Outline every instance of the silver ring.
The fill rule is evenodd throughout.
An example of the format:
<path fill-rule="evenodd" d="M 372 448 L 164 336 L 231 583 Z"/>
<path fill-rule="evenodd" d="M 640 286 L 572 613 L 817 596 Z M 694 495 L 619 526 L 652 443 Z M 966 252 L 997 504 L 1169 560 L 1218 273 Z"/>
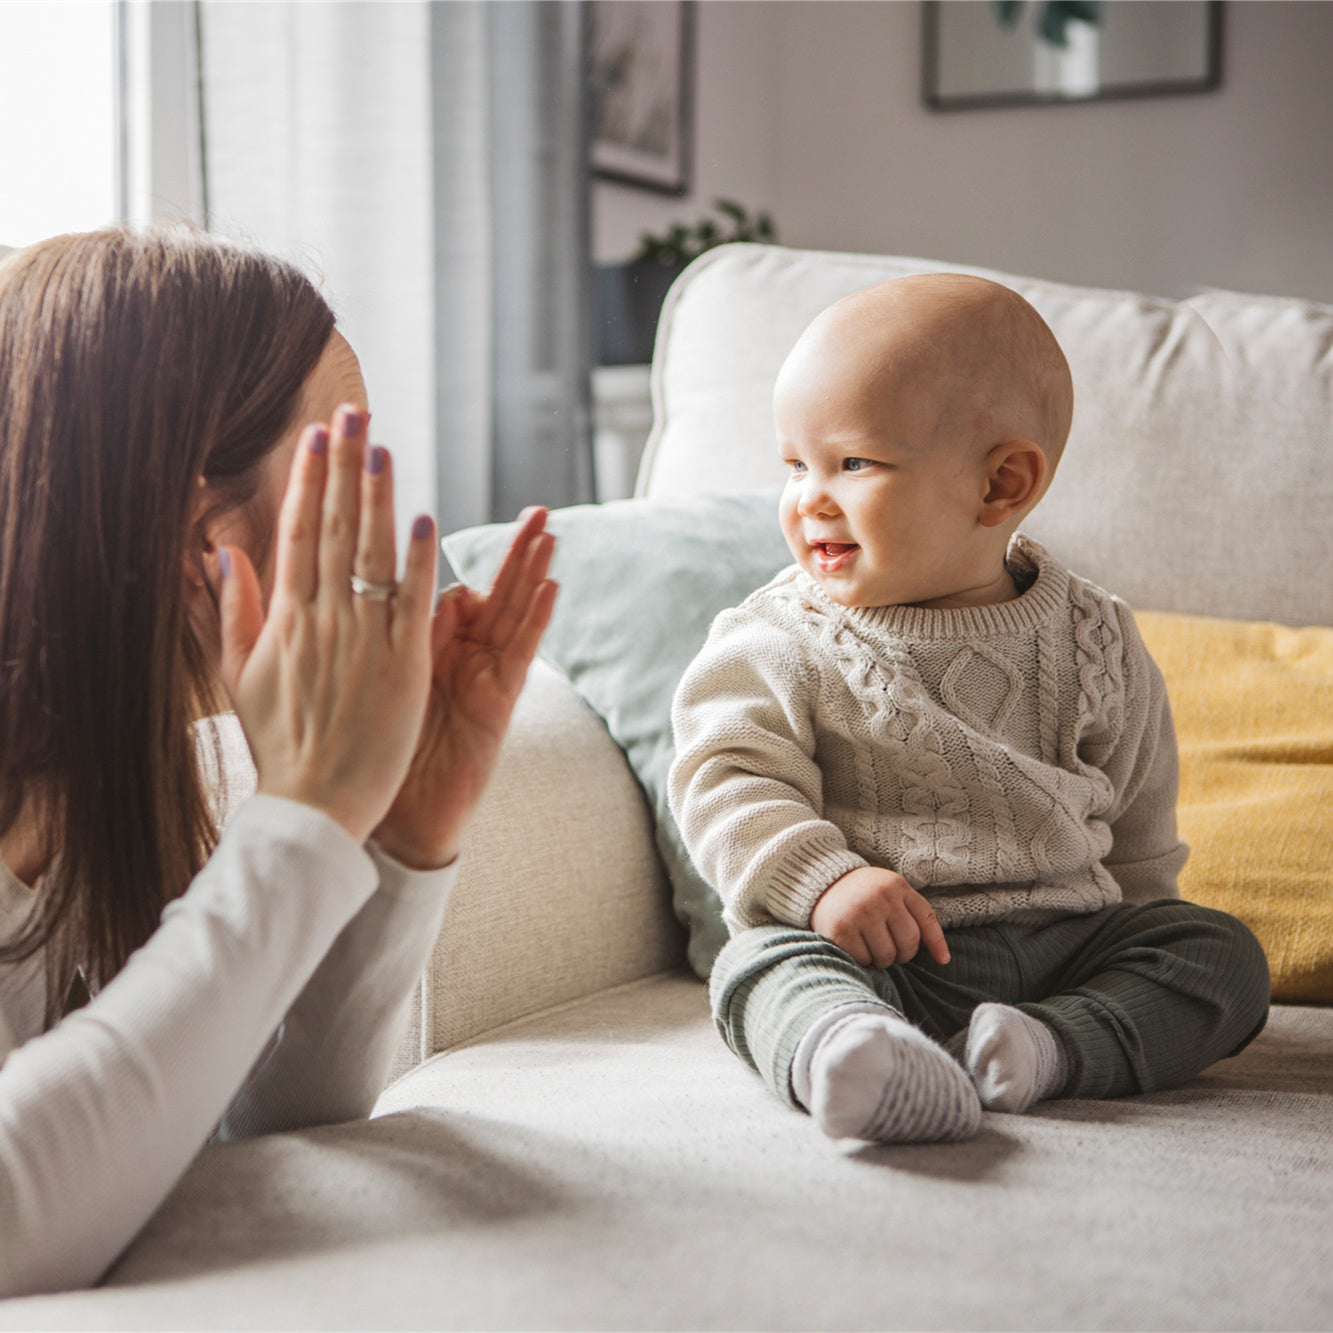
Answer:
<path fill-rule="evenodd" d="M 392 599 L 398 590 L 398 584 L 394 582 L 381 584 L 365 580 L 352 573 L 350 577 L 351 590 L 353 594 L 374 602 L 386 602 Z"/>

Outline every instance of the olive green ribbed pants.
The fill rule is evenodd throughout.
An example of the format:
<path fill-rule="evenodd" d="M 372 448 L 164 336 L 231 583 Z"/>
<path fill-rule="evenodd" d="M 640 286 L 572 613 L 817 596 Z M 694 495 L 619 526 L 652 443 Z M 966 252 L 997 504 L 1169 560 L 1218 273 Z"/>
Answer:
<path fill-rule="evenodd" d="M 940 966 L 922 950 L 910 963 L 865 969 L 820 934 L 785 926 L 756 927 L 733 936 L 716 961 L 710 982 L 714 1021 L 730 1048 L 760 1074 L 779 1099 L 795 1106 L 789 1082 L 792 1059 L 801 1038 L 817 1018 L 840 1004 L 884 1004 L 942 1043 L 967 1026 L 975 1007 L 987 1001 L 1011 1005 L 1049 1025 L 1063 1041 L 1070 1062 L 1065 1097 L 1106 1098 L 1179 1086 L 1219 1059 L 1237 1053 L 1261 1031 L 1267 1016 L 1271 985 L 1265 955 L 1251 931 L 1233 916 L 1178 900 L 1164 900 L 1144 905 L 1127 904 L 1038 924 L 1005 921 L 947 931 L 951 962 Z"/>

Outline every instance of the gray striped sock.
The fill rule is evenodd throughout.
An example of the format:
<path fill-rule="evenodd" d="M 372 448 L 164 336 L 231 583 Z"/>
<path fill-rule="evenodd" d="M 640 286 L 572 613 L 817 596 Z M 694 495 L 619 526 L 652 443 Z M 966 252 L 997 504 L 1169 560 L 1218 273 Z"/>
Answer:
<path fill-rule="evenodd" d="M 1020 1010 L 1002 1004 L 990 1003 L 977 1006 L 966 1033 L 966 1044 L 963 1062 L 971 1075 L 983 1106 L 988 1110 L 1020 1114 L 1037 1101 L 1059 1094 L 1068 1080 L 1068 1058 L 1061 1040 L 1050 1027 Z"/>
<path fill-rule="evenodd" d="M 967 1073 L 936 1043 L 892 1011 L 852 1014 L 825 1030 L 809 1060 L 809 1110 L 828 1136 L 886 1143 L 956 1140 L 972 1136 L 980 1126 L 982 1107 Z"/>

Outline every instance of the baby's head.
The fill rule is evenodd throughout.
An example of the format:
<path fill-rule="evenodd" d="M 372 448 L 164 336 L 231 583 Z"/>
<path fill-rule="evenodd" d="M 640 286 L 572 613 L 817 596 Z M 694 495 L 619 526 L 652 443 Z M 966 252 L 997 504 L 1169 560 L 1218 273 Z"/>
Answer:
<path fill-rule="evenodd" d="M 835 601 L 848 606 L 918 605 L 930 607 L 978 606 L 1013 599 L 1017 590 L 1003 563 L 1009 538 L 1047 488 L 1063 448 L 1072 417 L 1073 391 L 1068 365 L 1049 327 L 1024 299 L 1003 286 L 965 274 L 930 274 L 896 279 L 856 293 L 822 312 L 803 333 L 781 368 L 773 396 L 778 445 L 791 471 L 781 504 L 782 529 L 797 561 Z"/>

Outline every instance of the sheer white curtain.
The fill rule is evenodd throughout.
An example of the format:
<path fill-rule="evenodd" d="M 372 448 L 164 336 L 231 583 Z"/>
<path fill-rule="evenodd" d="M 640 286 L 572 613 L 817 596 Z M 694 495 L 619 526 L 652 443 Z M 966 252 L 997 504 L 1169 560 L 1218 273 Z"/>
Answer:
<path fill-rule="evenodd" d="M 363 364 L 373 411 L 372 436 L 395 452 L 400 526 L 421 510 L 434 511 L 443 531 L 512 514 L 523 503 L 565 504 L 589 498 L 586 404 L 587 340 L 582 281 L 587 249 L 581 80 L 581 5 L 544 0 L 489 4 L 468 0 L 238 4 L 203 0 L 199 13 L 208 224 L 287 254 L 319 278 Z M 517 297 L 509 276 L 524 274 Z"/>

